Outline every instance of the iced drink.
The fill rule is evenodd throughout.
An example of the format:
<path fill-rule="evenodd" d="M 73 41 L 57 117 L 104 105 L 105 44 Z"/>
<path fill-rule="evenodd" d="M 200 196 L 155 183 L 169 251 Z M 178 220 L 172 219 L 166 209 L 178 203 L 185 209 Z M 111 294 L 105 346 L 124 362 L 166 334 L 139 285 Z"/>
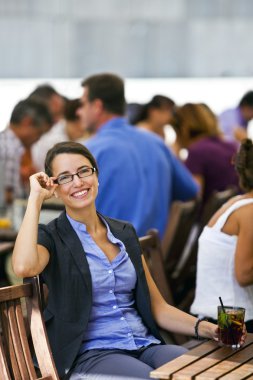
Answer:
<path fill-rule="evenodd" d="M 223 309 L 222 306 L 218 306 L 218 318 L 219 336 L 219 340 L 223 345 L 230 346 L 234 348 L 240 348 L 240 341 L 243 331 L 244 319 L 245 313 L 245 309 L 240 307 L 234 307 L 226 306 L 225 305 Z"/>

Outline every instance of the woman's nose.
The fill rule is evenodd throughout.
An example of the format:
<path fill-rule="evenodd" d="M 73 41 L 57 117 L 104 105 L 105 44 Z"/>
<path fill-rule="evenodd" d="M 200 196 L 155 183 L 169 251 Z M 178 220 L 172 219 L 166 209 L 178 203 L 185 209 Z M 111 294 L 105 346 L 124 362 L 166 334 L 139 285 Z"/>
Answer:
<path fill-rule="evenodd" d="M 74 174 L 73 181 L 75 185 L 79 185 L 82 184 L 82 180 L 83 179 L 79 178 L 78 174 Z"/>

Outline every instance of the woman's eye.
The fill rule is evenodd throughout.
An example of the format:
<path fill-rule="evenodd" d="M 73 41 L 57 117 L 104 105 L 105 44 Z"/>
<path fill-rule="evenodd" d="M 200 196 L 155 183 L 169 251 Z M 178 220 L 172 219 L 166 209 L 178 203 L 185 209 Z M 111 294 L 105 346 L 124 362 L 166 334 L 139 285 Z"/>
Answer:
<path fill-rule="evenodd" d="M 83 168 L 85 169 L 82 169 L 77 173 L 84 174 L 89 172 L 89 168 Z"/>
<path fill-rule="evenodd" d="M 67 180 L 72 176 L 65 175 L 67 176 L 62 176 L 58 178 L 58 181 L 65 181 L 67 178 Z"/>

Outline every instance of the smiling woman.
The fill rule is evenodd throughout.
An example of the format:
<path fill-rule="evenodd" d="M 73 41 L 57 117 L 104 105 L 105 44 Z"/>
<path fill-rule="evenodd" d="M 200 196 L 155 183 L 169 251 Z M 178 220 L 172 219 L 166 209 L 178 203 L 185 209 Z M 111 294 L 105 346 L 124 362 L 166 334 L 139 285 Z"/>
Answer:
<path fill-rule="evenodd" d="M 81 144 L 72 142 L 63 142 L 56 145 L 48 151 L 45 162 L 46 172 L 39 172 L 30 177 L 30 194 L 25 215 L 15 244 L 12 261 L 15 274 L 21 277 L 28 277 L 41 274 L 49 290 L 48 304 L 44 312 L 44 317 L 49 339 L 59 376 L 67 375 L 70 380 L 80 378 L 80 374 L 97 373 L 144 378 L 148 379 L 151 370 L 184 353 L 186 348 L 173 345 L 165 345 L 157 327 L 193 336 L 197 319 L 167 304 L 159 292 L 149 272 L 141 251 L 139 240 L 133 227 L 130 223 L 110 218 L 97 212 L 95 204 L 98 191 L 98 168 L 95 160 L 87 148 Z M 65 206 L 65 211 L 57 218 L 46 225 L 38 225 L 42 202 L 55 195 L 60 198 Z M 217 326 L 208 322 L 202 321 L 198 329 L 198 335 L 210 338 L 217 339 Z"/>

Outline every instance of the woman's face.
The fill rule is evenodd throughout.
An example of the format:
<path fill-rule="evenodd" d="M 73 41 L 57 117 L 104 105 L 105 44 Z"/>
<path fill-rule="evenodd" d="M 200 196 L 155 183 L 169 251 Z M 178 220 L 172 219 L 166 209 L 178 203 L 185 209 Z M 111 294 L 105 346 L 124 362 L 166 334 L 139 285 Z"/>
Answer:
<path fill-rule="evenodd" d="M 98 190 L 98 181 L 97 174 L 94 173 L 86 177 L 80 178 L 75 174 L 72 181 L 58 186 L 56 192 L 57 197 L 61 199 L 65 205 L 67 210 L 74 209 L 82 209 L 87 206 L 94 205 Z M 85 167 L 91 168 L 92 166 L 91 162 L 85 157 L 79 154 L 63 153 L 58 155 L 53 159 L 52 164 L 52 172 L 54 177 L 58 178 L 63 175 L 67 175 L 76 173 Z"/>

